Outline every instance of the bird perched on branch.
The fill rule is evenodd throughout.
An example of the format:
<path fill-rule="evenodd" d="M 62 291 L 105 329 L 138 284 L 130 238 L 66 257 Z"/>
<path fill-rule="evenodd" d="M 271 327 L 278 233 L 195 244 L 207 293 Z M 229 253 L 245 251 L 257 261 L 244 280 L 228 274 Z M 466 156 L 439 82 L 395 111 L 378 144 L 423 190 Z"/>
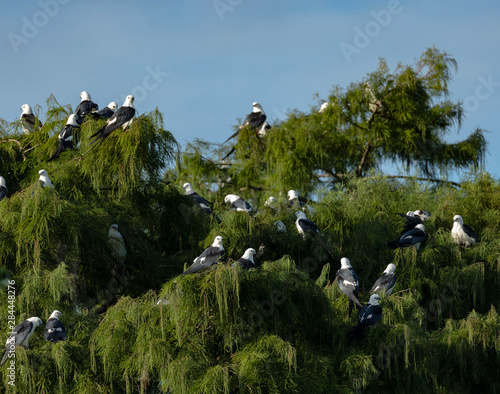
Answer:
<path fill-rule="evenodd" d="M 44 338 L 47 342 L 49 341 L 55 343 L 62 341 L 67 339 L 67 334 L 66 330 L 64 326 L 59 319 L 62 315 L 61 311 L 54 310 L 50 316 L 45 326 L 44 333 Z"/>
<path fill-rule="evenodd" d="M 413 229 L 417 224 L 421 224 L 428 219 L 431 215 L 428 211 L 417 210 L 415 211 L 409 211 L 405 214 L 399 213 L 395 213 L 405 219 L 405 226 L 401 234 L 402 235 L 407 232 Z"/>
<path fill-rule="evenodd" d="M 382 309 L 379 304 L 380 298 L 379 294 L 372 294 L 368 303 L 368 304 L 361 309 L 358 316 L 358 321 L 355 327 L 351 331 L 349 335 L 352 339 L 358 339 L 362 338 L 364 332 L 367 327 L 375 325 L 381 320 L 382 314 Z"/>
<path fill-rule="evenodd" d="M 266 120 L 266 116 L 261 106 L 258 102 L 252 102 L 253 109 L 251 113 L 247 115 L 243 123 L 239 127 L 236 132 L 227 139 L 223 144 L 224 144 L 231 139 L 237 136 L 242 129 L 247 126 L 253 129 L 259 130 L 262 126 Z"/>
<path fill-rule="evenodd" d="M 134 98 L 132 95 L 128 95 L 122 107 L 121 107 L 107 120 L 105 125 L 99 130 L 90 137 L 95 139 L 90 142 L 90 146 L 91 145 L 98 141 L 101 142 L 115 130 L 119 128 L 125 129 L 130 126 L 132 122 L 135 115 L 135 108 L 133 105 Z"/>
<path fill-rule="evenodd" d="M 224 252 L 224 248 L 222 244 L 223 236 L 216 236 L 211 246 L 205 249 L 202 254 L 193 260 L 193 263 L 190 268 L 180 275 L 195 273 L 201 270 L 209 267 L 216 263 L 219 258 L 221 257 Z"/>
<path fill-rule="evenodd" d="M 235 211 L 242 211 L 247 212 L 251 215 L 253 212 L 253 210 L 249 203 L 240 197 L 236 195 L 232 194 L 228 194 L 227 196 L 226 194 L 224 201 L 226 204 L 230 204 L 230 208 Z"/>
<path fill-rule="evenodd" d="M 463 219 L 460 215 L 455 215 L 453 219 L 454 221 L 453 226 L 451 232 L 452 237 L 458 245 L 463 245 L 467 247 L 471 246 L 478 242 L 479 240 L 477 236 L 471 227 L 466 224 L 464 224 Z"/>
<path fill-rule="evenodd" d="M 50 179 L 46 170 L 42 169 L 40 170 L 39 171 L 39 182 L 41 185 L 41 186 L 45 188 L 46 187 L 54 188 L 54 186 Z"/>
<path fill-rule="evenodd" d="M 232 265 L 234 268 L 237 264 L 238 265 L 243 269 L 245 270 L 249 270 L 255 268 L 255 263 L 253 259 L 253 257 L 256 253 L 255 249 L 251 248 L 249 248 L 244 252 L 243 256 L 234 263 Z"/>
<path fill-rule="evenodd" d="M 118 230 L 119 227 L 118 224 L 113 224 L 110 228 L 108 234 L 108 240 L 111 246 L 113 254 L 122 264 L 127 255 L 127 243 L 125 238 Z"/>
<path fill-rule="evenodd" d="M 29 340 L 35 331 L 36 327 L 41 326 L 43 323 L 41 319 L 37 317 L 30 317 L 19 324 L 13 329 L 9 337 L 6 342 L 6 349 L 0 362 L 0 366 L 4 364 L 7 360 L 9 358 L 15 357 L 15 346 L 23 346 L 29 349 Z"/>
<path fill-rule="evenodd" d="M 305 240 L 306 238 L 308 233 L 313 235 L 320 234 L 320 231 L 317 225 L 312 221 L 308 219 L 307 218 L 304 212 L 300 211 L 298 211 L 294 214 L 297 218 L 295 224 L 296 222 L 296 227 L 298 231 L 303 237 Z"/>
<path fill-rule="evenodd" d="M 79 128 L 77 123 L 75 114 L 71 114 L 68 118 L 65 126 L 60 132 L 58 137 L 59 141 L 59 145 L 57 149 L 54 154 L 50 157 L 48 161 L 51 161 L 59 157 L 60 153 L 65 150 L 72 149 L 77 142 L 77 138 L 76 133 Z"/>
<path fill-rule="evenodd" d="M 395 264 L 390 263 L 384 271 L 382 275 L 377 279 L 370 291 L 373 293 L 385 293 L 386 296 L 389 296 L 392 292 L 396 284 L 397 277 L 394 273 L 396 268 Z"/>
<path fill-rule="evenodd" d="M 21 127 L 25 134 L 29 134 L 33 132 L 38 128 L 42 127 L 40 120 L 34 116 L 31 108 L 27 103 L 21 106 L 22 113 L 20 116 Z"/>
<path fill-rule="evenodd" d="M 407 247 L 414 247 L 418 249 L 420 245 L 425 239 L 425 226 L 422 224 L 418 224 L 411 230 L 406 232 L 398 239 L 394 241 L 388 242 L 388 246 L 393 249 Z"/>
<path fill-rule="evenodd" d="M 6 186 L 6 184 L 5 180 L 3 176 L 0 176 L 0 200 L 1 200 L 6 197 L 8 190 Z"/>
<path fill-rule="evenodd" d="M 106 107 L 100 110 L 91 113 L 93 116 L 105 119 L 109 119 L 115 112 L 117 108 L 117 103 L 113 101 L 109 103 Z"/>
<path fill-rule="evenodd" d="M 79 125 L 83 122 L 86 115 L 98 110 L 98 105 L 91 100 L 90 94 L 83 90 L 80 94 L 81 101 L 75 110 L 76 120 Z"/>
<path fill-rule="evenodd" d="M 350 262 L 348 258 L 344 257 L 341 260 L 341 268 L 337 271 L 336 276 L 338 285 L 341 291 L 348 297 L 349 301 L 349 316 L 351 316 L 352 309 L 354 304 L 360 309 L 362 308 L 362 304 L 359 300 L 358 289 L 359 287 L 358 276 L 352 267 Z"/>
<path fill-rule="evenodd" d="M 202 197 L 192 189 L 192 187 L 190 183 L 184 183 L 183 187 L 185 191 L 185 195 L 190 196 L 196 204 L 200 206 L 203 211 L 207 214 L 212 214 L 213 212 L 208 201 Z"/>

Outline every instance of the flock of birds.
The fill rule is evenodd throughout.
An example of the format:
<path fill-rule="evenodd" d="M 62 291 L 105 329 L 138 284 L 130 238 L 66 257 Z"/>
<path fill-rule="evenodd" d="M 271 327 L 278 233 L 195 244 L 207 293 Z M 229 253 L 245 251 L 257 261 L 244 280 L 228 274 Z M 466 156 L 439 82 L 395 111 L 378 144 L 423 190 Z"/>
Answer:
<path fill-rule="evenodd" d="M 134 99 L 132 95 L 127 96 L 123 106 L 118 109 L 116 103 L 112 102 L 102 110 L 98 110 L 97 104 L 93 103 L 88 92 L 80 93 L 81 101 L 73 114 L 69 115 L 66 124 L 59 134 L 59 146 L 50 160 L 55 160 L 62 151 L 73 148 L 78 129 L 87 116 L 106 118 L 106 124 L 93 135 L 91 143 L 101 142 L 115 130 L 119 128 L 126 129 L 132 122 L 135 115 Z M 336 277 L 339 288 L 349 299 L 349 317 L 355 304 L 360 310 L 357 323 L 349 335 L 358 339 L 367 327 L 372 326 L 379 322 L 382 316 L 382 309 L 379 304 L 381 293 L 388 297 L 392 292 L 396 284 L 395 265 L 390 263 L 371 289 L 371 295 L 367 304 L 363 306 L 359 299 L 359 286 L 358 277 L 348 258 L 342 257 L 341 267 L 337 272 Z M 428 211 L 417 210 L 398 215 L 405 219 L 405 226 L 398 239 L 387 243 L 390 248 L 418 247 L 425 239 L 425 227 L 422 223 L 432 215 Z M 30 317 L 15 327 L 6 343 L 6 348 L 0 365 L 4 364 L 12 350 L 13 345 L 28 347 L 28 342 L 36 327 L 43 325 L 41 318 Z M 222 236 L 216 236 L 212 244 L 193 260 L 192 266 L 180 275 L 193 274 L 213 266 L 224 254 L 223 240 Z M 248 114 L 241 126 L 226 142 L 237 136 L 244 127 L 249 127 L 257 132 L 263 138 L 271 127 L 266 121 L 266 116 L 259 103 L 253 102 L 253 112 Z M 451 235 L 457 244 L 468 247 L 478 242 L 478 238 L 472 229 L 465 223 L 460 215 L 454 215 Z M 58 342 L 67 339 L 66 331 L 59 319 L 61 312 L 54 310 L 45 326 L 44 337 L 46 341 Z M 118 225 L 114 224 L 110 227 L 108 238 L 114 255 L 122 264 L 127 254 L 127 243 L 125 238 L 118 230 Z M 301 209 L 295 212 L 297 231 L 306 239 L 310 236 L 321 235 L 320 230 L 314 222 L 308 219 Z M 20 118 L 23 131 L 28 134 L 35 131 L 43 125 L 33 114 L 30 106 L 26 104 L 21 107 L 22 113 Z M 190 183 L 184 183 L 183 188 L 186 196 L 190 196 L 193 200 L 206 214 L 213 215 L 211 203 L 194 191 Z M 227 194 L 223 200 L 233 210 L 254 214 L 250 204 L 236 194 Z M 254 248 L 248 248 L 232 267 L 238 266 L 245 270 L 255 269 L 254 257 L 257 253 Z M 287 194 L 287 207 L 302 208 L 303 204 L 296 191 L 290 190 Z M 43 187 L 54 187 L 46 171 L 42 169 L 39 173 L 39 181 Z M 6 197 L 8 192 L 4 178 L 0 175 L 0 200 Z M 287 228 L 283 222 L 277 220 L 274 224 L 277 232 L 286 232 Z M 277 203 L 277 198 L 270 197 L 264 204 L 270 208 Z M 234 146 L 224 159 L 234 152 Z M 160 298 L 158 304 L 166 302 Z"/>

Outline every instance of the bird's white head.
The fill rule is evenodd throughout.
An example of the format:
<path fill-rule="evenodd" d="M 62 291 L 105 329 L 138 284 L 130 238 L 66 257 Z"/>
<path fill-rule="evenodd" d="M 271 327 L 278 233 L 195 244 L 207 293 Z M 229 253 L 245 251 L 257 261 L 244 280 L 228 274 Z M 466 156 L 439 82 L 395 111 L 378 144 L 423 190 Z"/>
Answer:
<path fill-rule="evenodd" d="M 32 114 L 32 110 L 30 106 L 31 105 L 25 104 L 23 105 L 22 105 L 21 109 L 23 114 Z"/>
<path fill-rule="evenodd" d="M 113 101 L 108 104 L 108 108 L 109 108 L 114 111 L 117 109 L 117 103 Z"/>
<path fill-rule="evenodd" d="M 294 190 L 289 190 L 287 193 L 288 199 L 290 200 L 294 199 L 298 199 L 299 197 L 298 193 Z"/>
<path fill-rule="evenodd" d="M 378 305 L 380 300 L 381 300 L 380 296 L 377 294 L 372 294 L 370 297 L 369 304 L 374 305 Z"/>
<path fill-rule="evenodd" d="M 222 244 L 223 238 L 222 236 L 216 236 L 212 245 L 212 247 L 214 247 L 223 248 Z"/>
<path fill-rule="evenodd" d="M 301 211 L 297 211 L 296 213 L 295 211 L 295 217 L 296 215 L 297 219 L 306 219 L 306 217 L 305 213 Z"/>
<path fill-rule="evenodd" d="M 241 198 L 240 197 L 236 195 L 232 194 L 227 194 L 229 195 L 226 195 L 224 200 L 226 204 L 227 203 L 232 203 L 237 200 Z"/>
<path fill-rule="evenodd" d="M 253 102 L 253 112 L 264 112 L 261 106 L 258 102 Z"/>
<path fill-rule="evenodd" d="M 118 230 L 119 227 L 118 224 L 112 224 L 110 228 L 115 229 L 113 230 Z"/>
<path fill-rule="evenodd" d="M 453 219 L 453 221 L 459 223 L 461 225 L 463 225 L 463 218 L 459 215 L 455 215 Z"/>
<path fill-rule="evenodd" d="M 56 310 L 54 310 L 50 316 L 49 318 L 54 318 L 59 319 L 62 315 L 62 313 L 60 311 Z"/>
<path fill-rule="evenodd" d="M 390 274 L 394 274 L 396 268 L 395 264 L 391 263 L 390 262 L 384 272 L 385 273 Z"/>
<path fill-rule="evenodd" d="M 43 322 L 40 318 L 36 317 L 31 317 L 27 319 L 27 320 L 33 323 L 34 327 L 42 326 Z"/>
<path fill-rule="evenodd" d="M 40 172 L 38 172 L 40 176 L 46 176 L 48 175 L 46 171 L 47 170 L 42 169 L 40 170 L 38 171 Z"/>
<path fill-rule="evenodd" d="M 124 104 L 122 105 L 126 107 L 130 107 L 134 108 L 133 104 L 134 98 L 134 96 L 132 95 L 128 95 L 126 98 Z"/>
<path fill-rule="evenodd" d="M 85 91 L 83 91 L 80 93 L 81 101 L 91 101 L 91 98 L 89 93 Z"/>
<path fill-rule="evenodd" d="M 0 176 L 0 186 L 4 186 L 6 185 L 5 180 L 3 176 Z"/>
<path fill-rule="evenodd" d="M 344 256 L 341 260 L 341 268 L 343 269 L 352 268 L 351 264 L 349 259 L 345 257 Z"/>
<path fill-rule="evenodd" d="M 77 126 L 76 117 L 76 115 L 74 114 L 70 114 L 72 115 L 69 115 L 66 125 L 68 125 Z"/>
<path fill-rule="evenodd" d="M 418 224 L 414 227 L 417 229 L 421 230 L 421 231 L 425 232 L 425 226 L 422 224 Z"/>
<path fill-rule="evenodd" d="M 191 184 L 186 182 L 187 183 L 184 183 L 183 187 L 185 191 L 186 194 L 192 194 L 194 192 L 192 188 Z"/>
<path fill-rule="evenodd" d="M 243 254 L 242 258 L 247 259 L 253 261 L 253 255 L 257 254 L 256 253 L 255 249 L 251 248 L 249 248 L 244 252 L 244 256 Z"/>

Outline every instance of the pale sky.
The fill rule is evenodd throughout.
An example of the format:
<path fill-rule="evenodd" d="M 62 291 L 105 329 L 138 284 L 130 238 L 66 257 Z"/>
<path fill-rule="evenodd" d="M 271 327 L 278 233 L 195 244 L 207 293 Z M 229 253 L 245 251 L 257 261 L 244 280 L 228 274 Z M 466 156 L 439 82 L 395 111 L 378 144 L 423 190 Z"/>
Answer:
<path fill-rule="evenodd" d="M 398 62 L 409 64 L 427 48 L 434 46 L 449 53 L 458 63 L 458 70 L 450 87 L 453 101 L 462 101 L 468 114 L 460 131 L 453 129 L 448 141 L 464 140 L 476 126 L 487 130 L 488 150 L 486 169 L 498 178 L 500 174 L 500 155 L 495 154 L 500 142 L 496 117 L 500 95 L 500 2 L 390 0 L 386 1 L 211 0 L 169 1 L 92 1 L 58 0 L 22 1 L 6 0 L 0 6 L 0 37 L 2 102 L 0 116 L 10 122 L 19 119 L 21 104 L 44 105 L 51 92 L 61 104 L 70 104 L 76 109 L 82 89 L 88 91 L 101 109 L 114 100 L 121 106 L 126 95 L 132 93 L 136 96 L 135 106 L 140 114 L 158 107 L 164 116 L 165 126 L 182 145 L 199 138 L 222 143 L 232 132 L 232 126 L 252 110 L 252 101 L 259 101 L 271 121 L 283 120 L 287 111 L 295 109 L 306 112 L 313 106 L 315 93 L 326 100 L 333 85 L 347 86 L 351 82 L 358 81 L 377 68 L 379 57 L 385 58 L 392 69 Z M 386 173 L 394 173 L 396 168 L 386 168 Z"/>

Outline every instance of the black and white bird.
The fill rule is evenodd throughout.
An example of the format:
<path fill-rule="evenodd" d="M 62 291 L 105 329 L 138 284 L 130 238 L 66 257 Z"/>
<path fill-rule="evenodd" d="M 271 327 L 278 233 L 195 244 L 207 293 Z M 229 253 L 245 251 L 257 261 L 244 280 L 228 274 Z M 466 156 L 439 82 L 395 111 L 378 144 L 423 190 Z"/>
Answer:
<path fill-rule="evenodd" d="M 62 315 L 61 311 L 54 310 L 50 316 L 45 326 L 44 333 L 44 338 L 47 342 L 50 341 L 56 343 L 67 339 L 67 334 L 66 330 L 64 326 L 59 319 Z"/>
<path fill-rule="evenodd" d="M 264 122 L 259 129 L 258 132 L 259 137 L 264 138 L 262 137 L 266 137 L 268 132 L 271 128 L 271 126 L 266 122 L 268 121 L 264 121 Z"/>
<path fill-rule="evenodd" d="M 385 293 L 386 296 L 389 296 L 392 292 L 396 284 L 397 277 L 394 273 L 396 268 L 395 264 L 390 263 L 384 271 L 382 275 L 378 278 L 371 289 L 371 293 Z"/>
<path fill-rule="evenodd" d="M 358 339 L 362 338 L 364 332 L 367 327 L 373 326 L 377 324 L 381 319 L 382 315 L 382 309 L 379 304 L 380 298 L 379 294 L 372 294 L 368 303 L 360 311 L 358 317 L 358 321 L 355 327 L 351 331 L 349 335 L 352 339 Z"/>
<path fill-rule="evenodd" d="M 23 346 L 27 348 L 29 347 L 29 340 L 35 331 L 36 327 L 41 326 L 43 323 L 41 319 L 37 317 L 30 317 L 19 324 L 13 329 L 11 334 L 6 342 L 6 349 L 0 362 L 0 365 L 3 365 L 7 360 L 9 358 L 15 357 L 15 346 Z M 9 357 L 12 353 L 14 355 Z"/>
<path fill-rule="evenodd" d="M 232 264 L 233 267 L 236 267 L 236 265 L 240 266 L 241 268 L 245 270 L 249 270 L 255 268 L 255 263 L 253 259 L 253 257 L 256 253 L 255 249 L 251 248 L 248 248 L 244 253 L 242 257 Z"/>
<path fill-rule="evenodd" d="M 115 130 L 121 127 L 124 131 L 127 127 L 129 127 L 133 120 L 135 115 L 135 108 L 133 105 L 134 98 L 132 95 L 128 95 L 122 107 L 121 107 L 107 120 L 105 125 L 99 130 L 90 137 L 95 139 L 91 141 L 91 145 L 98 141 L 103 141 L 110 134 Z"/>
<path fill-rule="evenodd" d="M 307 218 L 304 212 L 300 211 L 298 211 L 294 214 L 297 218 L 295 223 L 298 231 L 303 237 L 305 240 L 308 234 L 320 234 L 320 231 L 316 224 L 312 221 L 308 219 Z"/>
<path fill-rule="evenodd" d="M 115 258 L 117 258 L 121 263 L 126 258 L 127 254 L 127 243 L 125 237 L 119 232 L 119 228 L 118 224 L 114 224 L 110 226 L 108 234 L 108 241 L 110 244 L 112 252 Z"/>
<path fill-rule="evenodd" d="M 398 239 L 394 241 L 388 242 L 388 246 L 393 249 L 399 248 L 410 247 L 414 247 L 418 249 L 420 245 L 425 239 L 425 226 L 422 224 L 417 224 L 413 229 L 406 232 Z"/>
<path fill-rule="evenodd" d="M 286 225 L 281 221 L 279 220 L 274 222 L 274 226 L 276 227 L 276 231 L 281 232 L 287 232 L 287 230 Z"/>
<path fill-rule="evenodd" d="M 205 249 L 202 254 L 193 260 L 193 263 L 190 268 L 180 275 L 195 273 L 201 270 L 209 267 L 216 263 L 219 258 L 221 257 L 224 252 L 224 248 L 222 244 L 223 239 L 222 236 L 216 236 L 211 246 Z"/>
<path fill-rule="evenodd" d="M 98 105 L 91 100 L 90 94 L 83 90 L 80 94 L 81 101 L 74 112 L 76 116 L 76 120 L 79 125 L 84 121 L 86 115 L 98 110 Z"/>
<path fill-rule="evenodd" d="M 109 119 L 115 112 L 117 108 L 117 103 L 113 101 L 108 104 L 109 105 L 100 110 L 90 113 L 94 116 L 99 117 L 105 119 Z"/>
<path fill-rule="evenodd" d="M 249 203 L 240 197 L 236 195 L 232 194 L 228 194 L 227 196 L 226 194 L 224 201 L 226 204 L 230 204 L 230 208 L 235 211 L 242 211 L 247 212 L 251 215 L 253 212 L 253 210 Z"/>
<path fill-rule="evenodd" d="M 60 132 L 58 137 L 59 141 L 59 145 L 57 149 L 54 154 L 50 157 L 48 161 L 51 161 L 59 157 L 59 154 L 63 151 L 70 149 L 72 149 L 77 142 L 77 136 L 76 132 L 78 131 L 79 127 L 77 123 L 75 114 L 71 114 L 68 118 L 65 126 Z"/>
<path fill-rule="evenodd" d="M 471 246 L 478 242 L 479 240 L 477 236 L 471 227 L 466 224 L 464 224 L 463 219 L 460 215 L 455 215 L 453 219 L 454 223 L 451 232 L 452 237 L 458 245 L 463 245 L 467 247 Z"/>
<path fill-rule="evenodd" d="M 46 187 L 54 188 L 54 186 L 50 179 L 46 170 L 42 169 L 43 170 L 39 170 L 39 182 L 41 185 L 41 186 L 45 188 Z"/>
<path fill-rule="evenodd" d="M 253 111 L 249 114 L 248 114 L 243 122 L 239 127 L 236 132 L 227 139 L 224 144 L 231 139 L 237 136 L 243 128 L 248 127 L 256 130 L 260 130 L 266 120 L 266 116 L 261 106 L 258 102 L 253 102 L 252 107 L 253 105 Z"/>
<path fill-rule="evenodd" d="M 6 197 L 8 190 L 6 186 L 6 184 L 5 180 L 3 176 L 0 176 L 0 200 L 4 199 Z"/>
<path fill-rule="evenodd" d="M 288 200 L 286 205 L 290 208 L 297 209 L 298 209 L 302 208 L 303 204 L 299 199 L 299 194 L 294 190 L 289 190 L 287 193 Z"/>
<path fill-rule="evenodd" d="M 409 211 L 405 214 L 399 213 L 395 213 L 405 219 L 405 226 L 401 234 L 401 235 L 413 229 L 417 224 L 421 224 L 428 219 L 431 215 L 428 211 L 417 210 L 415 211 Z"/>
<path fill-rule="evenodd" d="M 352 267 L 350 262 L 348 258 L 344 257 L 341 260 L 341 268 L 337 271 L 336 276 L 338 285 L 341 291 L 348 297 L 349 301 L 349 316 L 351 316 L 352 309 L 354 304 L 360 309 L 363 307 L 359 299 L 358 291 L 359 287 L 358 275 L 357 274 Z"/>
<path fill-rule="evenodd" d="M 35 117 L 30 106 L 27 103 L 21 106 L 22 113 L 20 116 L 21 127 L 25 134 L 29 134 L 35 131 L 42 126 L 42 125 L 39 119 Z"/>
<path fill-rule="evenodd" d="M 202 197 L 192 189 L 192 187 L 190 183 L 184 183 L 183 187 L 186 195 L 191 197 L 195 203 L 199 205 L 203 211 L 207 214 L 212 214 L 213 212 L 208 201 Z"/>

